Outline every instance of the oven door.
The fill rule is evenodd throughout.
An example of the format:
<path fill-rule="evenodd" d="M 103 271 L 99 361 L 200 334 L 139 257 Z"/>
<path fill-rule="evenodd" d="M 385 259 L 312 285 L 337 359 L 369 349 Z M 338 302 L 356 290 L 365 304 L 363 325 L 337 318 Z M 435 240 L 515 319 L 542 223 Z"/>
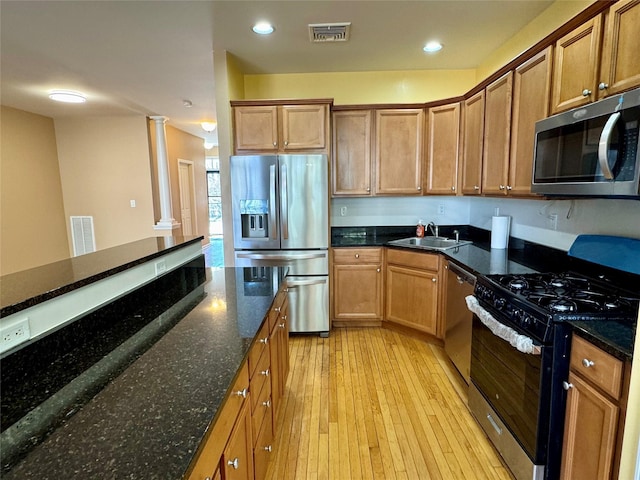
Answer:
<path fill-rule="evenodd" d="M 474 314 L 472 329 L 472 345 L 470 377 L 473 384 L 520 445 L 535 465 L 544 465 L 546 461 L 546 447 L 548 439 L 549 389 L 544 382 L 549 382 L 552 351 L 550 347 L 541 346 L 534 354 L 523 353 L 501 338 L 497 336 Z"/>

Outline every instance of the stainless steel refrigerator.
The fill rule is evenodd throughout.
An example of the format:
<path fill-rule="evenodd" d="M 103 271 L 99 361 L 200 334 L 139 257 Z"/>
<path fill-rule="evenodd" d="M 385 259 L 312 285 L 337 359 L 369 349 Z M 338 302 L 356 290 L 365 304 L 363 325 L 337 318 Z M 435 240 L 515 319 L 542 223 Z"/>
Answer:
<path fill-rule="evenodd" d="M 328 248 L 329 238 L 328 159 L 326 155 L 266 155 L 262 156 L 232 156 L 230 160 L 234 242 L 236 267 L 249 268 L 275 266 L 288 266 L 287 286 L 289 290 L 289 319 L 291 332 L 315 332 L 327 337 L 329 330 L 329 313 Z"/>

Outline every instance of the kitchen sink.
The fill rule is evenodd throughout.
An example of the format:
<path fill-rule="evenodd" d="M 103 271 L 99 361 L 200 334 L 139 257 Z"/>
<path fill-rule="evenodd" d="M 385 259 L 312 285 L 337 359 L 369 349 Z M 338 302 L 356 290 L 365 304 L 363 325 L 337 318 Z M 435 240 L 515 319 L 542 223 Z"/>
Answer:
<path fill-rule="evenodd" d="M 436 250 L 440 251 L 458 247 L 470 244 L 473 242 L 469 241 L 451 239 L 444 237 L 436 237 L 428 236 L 426 237 L 413 237 L 391 241 L 387 243 L 391 245 L 407 247 L 411 248 L 431 250 Z"/>

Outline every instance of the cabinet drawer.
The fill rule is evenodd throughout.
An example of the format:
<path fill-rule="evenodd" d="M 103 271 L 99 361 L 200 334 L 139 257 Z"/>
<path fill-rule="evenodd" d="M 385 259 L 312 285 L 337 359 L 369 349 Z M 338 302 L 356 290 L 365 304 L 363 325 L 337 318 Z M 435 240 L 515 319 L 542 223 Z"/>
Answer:
<path fill-rule="evenodd" d="M 387 263 L 392 264 L 401 265 L 413 268 L 430 270 L 434 271 L 438 271 L 439 267 L 439 255 L 437 254 L 412 252 L 410 251 L 395 249 L 387 249 Z"/>
<path fill-rule="evenodd" d="M 274 439 L 272 431 L 272 419 L 268 416 L 266 416 L 258 435 L 254 450 L 254 458 L 255 480 L 263 480 L 266 476 L 268 464 L 273 454 L 274 444 Z"/>
<path fill-rule="evenodd" d="M 277 323 L 277 320 L 283 308 L 283 305 L 287 297 L 287 292 L 284 290 L 280 290 L 277 295 L 270 310 L 268 315 L 269 319 L 269 332 L 272 332 Z"/>
<path fill-rule="evenodd" d="M 571 369 L 592 382 L 606 393 L 610 395 L 615 399 L 619 399 L 621 391 L 622 375 L 623 362 L 619 360 L 582 338 L 574 335 L 572 340 L 571 363 Z"/>
<path fill-rule="evenodd" d="M 269 337 L 269 329 L 270 323 L 265 321 L 257 334 L 255 342 L 250 351 L 248 360 L 250 376 L 253 377 L 255 373 L 257 365 L 260 360 L 264 351 L 268 347 Z"/>
<path fill-rule="evenodd" d="M 270 382 L 264 382 L 263 387 L 259 394 L 256 392 L 252 392 L 252 396 L 255 393 L 258 398 L 252 414 L 252 427 L 254 446 L 262 425 L 262 424 L 266 417 L 272 418 L 272 409 L 271 386 Z"/>
<path fill-rule="evenodd" d="M 333 250 L 333 259 L 335 264 L 344 264 L 377 263 L 382 263 L 382 248 L 341 248 Z"/>
<path fill-rule="evenodd" d="M 254 411 L 257 404 L 258 404 L 258 400 L 265 383 L 270 383 L 271 368 L 270 367 L 270 352 L 269 348 L 266 348 L 261 356 L 256 369 L 250 380 L 251 400 L 252 411 Z"/>

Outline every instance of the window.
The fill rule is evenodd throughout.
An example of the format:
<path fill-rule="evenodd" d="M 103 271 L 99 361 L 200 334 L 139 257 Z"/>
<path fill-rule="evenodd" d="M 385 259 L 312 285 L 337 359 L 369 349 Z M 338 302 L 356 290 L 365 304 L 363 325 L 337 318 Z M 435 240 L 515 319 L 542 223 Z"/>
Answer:
<path fill-rule="evenodd" d="M 205 164 L 207 175 L 208 200 L 209 218 L 209 234 L 212 236 L 220 236 L 223 234 L 222 221 L 222 205 L 221 196 L 220 173 L 220 163 L 218 157 L 205 157 Z"/>

